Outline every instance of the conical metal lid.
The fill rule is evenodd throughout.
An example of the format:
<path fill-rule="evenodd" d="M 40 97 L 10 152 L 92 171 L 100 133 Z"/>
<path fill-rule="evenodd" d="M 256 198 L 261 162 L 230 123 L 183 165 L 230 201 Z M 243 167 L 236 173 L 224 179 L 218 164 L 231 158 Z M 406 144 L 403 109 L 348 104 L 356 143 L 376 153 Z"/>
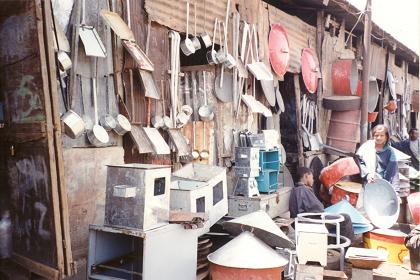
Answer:
<path fill-rule="evenodd" d="M 370 223 L 359 211 L 350 204 L 347 200 L 344 199 L 339 202 L 333 205 L 328 207 L 323 210 L 327 213 L 336 214 L 346 214 L 350 216 L 352 223 L 367 225 L 371 224 Z"/>
<path fill-rule="evenodd" d="M 284 266 L 289 262 L 285 258 L 276 253 L 273 249 L 257 238 L 250 232 L 244 232 L 207 257 L 209 261 L 215 264 L 228 267 L 237 268 L 261 269 L 281 267 Z"/>
<path fill-rule="evenodd" d="M 294 248 L 294 244 L 280 229 L 265 211 L 260 210 L 223 223 L 223 228 L 227 231 L 233 235 L 238 235 L 242 232 L 247 230 L 252 232 L 260 239 L 270 246 L 274 247 L 289 248 Z"/>

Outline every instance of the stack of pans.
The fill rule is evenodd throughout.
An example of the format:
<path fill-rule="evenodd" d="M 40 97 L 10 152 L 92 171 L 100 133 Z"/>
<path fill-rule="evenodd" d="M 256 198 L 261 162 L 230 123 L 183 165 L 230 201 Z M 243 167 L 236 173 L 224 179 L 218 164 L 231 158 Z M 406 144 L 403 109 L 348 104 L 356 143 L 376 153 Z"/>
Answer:
<path fill-rule="evenodd" d="M 205 237 L 200 237 L 198 238 L 197 259 L 197 280 L 199 280 L 206 279 L 209 274 L 209 262 L 207 258 L 208 254 L 210 254 L 212 245 L 213 245 L 210 239 Z"/>

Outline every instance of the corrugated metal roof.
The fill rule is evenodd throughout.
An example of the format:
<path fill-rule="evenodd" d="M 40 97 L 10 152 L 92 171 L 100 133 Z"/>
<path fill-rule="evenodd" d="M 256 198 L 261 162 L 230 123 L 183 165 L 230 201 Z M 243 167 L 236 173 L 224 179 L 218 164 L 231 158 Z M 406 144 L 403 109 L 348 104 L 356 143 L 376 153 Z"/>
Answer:
<path fill-rule="evenodd" d="M 186 0 L 145 0 L 145 8 L 152 21 L 155 21 L 176 31 L 186 33 Z M 194 2 L 196 3 L 197 16 L 197 35 L 204 31 L 203 27 L 205 22 L 205 30 L 212 36 L 214 21 L 216 17 L 220 20 L 224 21 L 226 13 L 227 0 L 220 0 L 216 1 L 206 0 L 199 0 L 195 1 L 190 0 L 189 27 L 189 33 L 194 34 Z"/>
<path fill-rule="evenodd" d="M 300 73 L 300 64 L 301 52 L 303 48 L 310 47 L 314 48 L 316 41 L 316 28 L 304 22 L 297 17 L 296 16 L 292 16 L 270 5 L 269 6 L 269 19 L 271 24 L 280 23 L 285 29 L 287 33 L 290 47 L 290 61 L 288 71 L 294 73 Z"/>

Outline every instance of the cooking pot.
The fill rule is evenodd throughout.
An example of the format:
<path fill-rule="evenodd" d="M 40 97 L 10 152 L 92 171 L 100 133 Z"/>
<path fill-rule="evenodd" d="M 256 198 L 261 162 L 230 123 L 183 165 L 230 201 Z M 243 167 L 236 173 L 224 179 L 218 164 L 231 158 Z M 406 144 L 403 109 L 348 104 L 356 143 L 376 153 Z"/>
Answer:
<path fill-rule="evenodd" d="M 116 122 L 116 126 L 115 126 L 114 130 L 117 134 L 122 136 L 123 135 L 129 131 L 131 131 L 131 125 L 128 119 L 124 116 L 120 114 L 117 114 L 115 118 Z"/>
<path fill-rule="evenodd" d="M 69 136 L 70 138 L 75 139 L 79 137 L 85 130 L 85 123 L 81 117 L 75 112 L 72 110 L 68 110 L 61 118 L 64 124 L 65 128 L 65 134 Z"/>

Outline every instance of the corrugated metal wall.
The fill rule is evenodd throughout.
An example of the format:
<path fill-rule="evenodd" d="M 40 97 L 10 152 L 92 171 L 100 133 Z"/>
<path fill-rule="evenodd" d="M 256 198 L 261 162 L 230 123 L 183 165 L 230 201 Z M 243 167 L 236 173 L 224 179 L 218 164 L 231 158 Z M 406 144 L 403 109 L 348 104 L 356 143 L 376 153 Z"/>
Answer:
<path fill-rule="evenodd" d="M 268 7 L 269 19 L 271 24 L 278 23 L 282 24 L 285 29 L 286 29 L 289 41 L 290 49 L 290 63 L 288 69 L 289 72 L 296 73 L 300 73 L 300 63 L 301 53 L 302 49 L 310 46 L 315 49 L 316 39 L 316 28 L 304 22 L 298 18 L 294 16 L 289 15 L 282 11 L 274 7 L 269 5 Z"/>
<path fill-rule="evenodd" d="M 152 21 L 155 21 L 176 31 L 186 33 L 186 0 L 145 0 L 145 8 Z M 216 17 L 220 20 L 224 20 L 226 14 L 227 0 L 209 1 L 211 0 L 199 0 L 195 1 L 189 1 L 190 3 L 189 33 L 193 35 L 194 29 L 194 3 L 196 3 L 197 31 L 198 34 L 204 31 L 203 26 L 205 22 L 205 28 L 209 34 L 212 33 L 214 22 Z"/>

